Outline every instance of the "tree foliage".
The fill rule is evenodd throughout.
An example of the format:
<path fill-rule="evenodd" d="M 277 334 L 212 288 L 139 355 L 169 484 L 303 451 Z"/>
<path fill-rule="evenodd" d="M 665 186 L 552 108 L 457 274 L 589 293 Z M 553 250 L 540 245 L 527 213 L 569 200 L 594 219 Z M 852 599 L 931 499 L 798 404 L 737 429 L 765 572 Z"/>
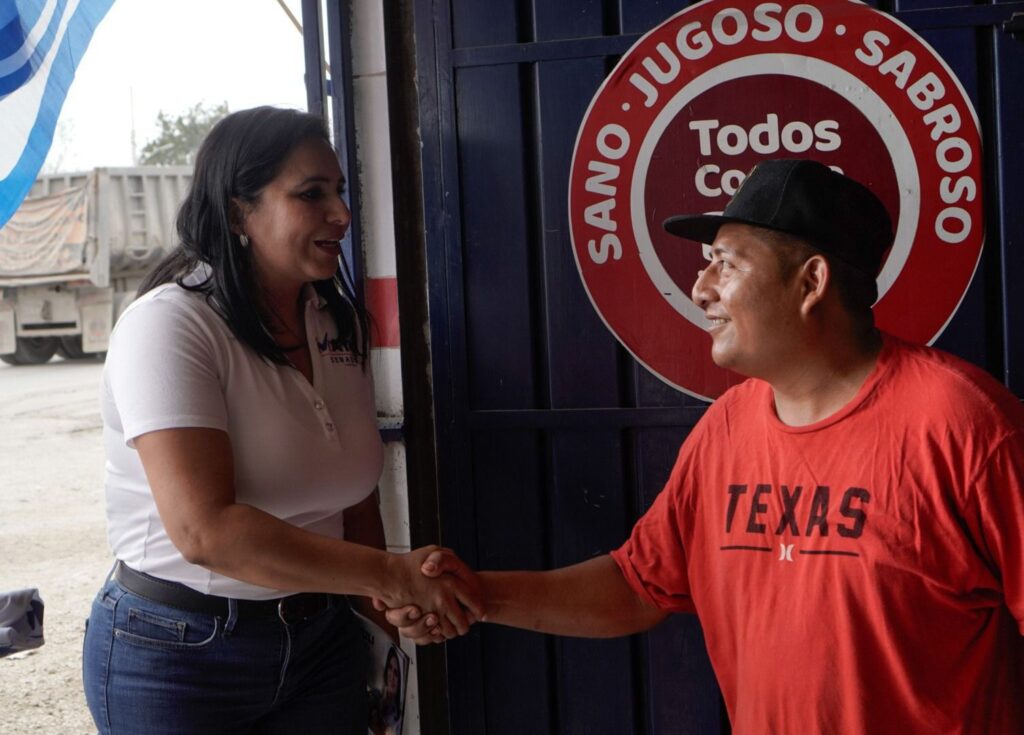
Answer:
<path fill-rule="evenodd" d="M 143 165 L 191 165 L 201 142 L 212 126 L 229 112 L 226 102 L 210 107 L 199 103 L 180 115 L 174 116 L 162 111 L 158 112 L 157 121 L 160 131 L 157 137 L 146 143 L 140 154 L 139 163 Z"/>

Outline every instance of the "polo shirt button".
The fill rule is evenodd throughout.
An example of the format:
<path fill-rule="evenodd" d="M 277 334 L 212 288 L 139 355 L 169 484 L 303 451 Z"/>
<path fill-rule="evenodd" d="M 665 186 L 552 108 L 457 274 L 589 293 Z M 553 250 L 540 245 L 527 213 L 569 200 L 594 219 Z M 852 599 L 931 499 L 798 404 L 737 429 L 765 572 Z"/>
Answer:
<path fill-rule="evenodd" d="M 325 406 L 325 402 L 321 399 L 317 399 L 314 404 L 315 409 L 320 410 L 322 410 Z"/>
<path fill-rule="evenodd" d="M 334 423 L 332 422 L 328 422 L 324 425 L 328 432 L 333 432 L 335 427 Z"/>

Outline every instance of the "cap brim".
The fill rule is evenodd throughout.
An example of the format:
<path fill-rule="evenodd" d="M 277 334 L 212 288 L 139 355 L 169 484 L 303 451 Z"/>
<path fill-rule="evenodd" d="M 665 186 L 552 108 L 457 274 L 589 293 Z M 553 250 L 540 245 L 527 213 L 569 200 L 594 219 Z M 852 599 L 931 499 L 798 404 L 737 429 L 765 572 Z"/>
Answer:
<path fill-rule="evenodd" d="M 673 235 L 700 243 L 712 243 L 720 227 L 724 224 L 737 221 L 733 218 L 720 215 L 706 215 L 680 215 L 671 217 L 665 220 L 662 225 L 665 230 Z"/>

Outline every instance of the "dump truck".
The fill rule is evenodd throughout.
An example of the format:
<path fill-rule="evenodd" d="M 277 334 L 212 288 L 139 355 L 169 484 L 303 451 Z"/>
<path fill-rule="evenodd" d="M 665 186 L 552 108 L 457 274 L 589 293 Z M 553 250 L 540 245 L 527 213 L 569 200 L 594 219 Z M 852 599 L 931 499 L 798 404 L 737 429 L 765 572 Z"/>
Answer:
<path fill-rule="evenodd" d="M 104 355 L 114 322 L 133 297 L 146 272 L 177 243 L 173 222 L 191 179 L 191 166 L 150 166 L 122 168 L 97 168 L 86 172 L 41 174 L 15 214 L 0 230 L 0 360 L 13 365 L 41 364 L 58 354 L 67 359 L 95 358 Z"/>

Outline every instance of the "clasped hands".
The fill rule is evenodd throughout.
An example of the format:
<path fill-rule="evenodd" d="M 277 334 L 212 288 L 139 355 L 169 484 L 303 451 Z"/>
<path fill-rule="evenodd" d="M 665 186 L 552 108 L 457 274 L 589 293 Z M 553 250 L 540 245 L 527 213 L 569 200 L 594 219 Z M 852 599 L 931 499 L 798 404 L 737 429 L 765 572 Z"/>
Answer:
<path fill-rule="evenodd" d="M 427 546 L 397 557 L 394 577 L 397 581 L 395 592 L 385 597 L 373 599 L 373 606 L 380 611 L 384 611 L 389 622 L 397 627 L 402 636 L 411 639 L 418 645 L 441 642 L 467 633 L 471 625 L 484 620 L 487 612 L 482 586 L 476 574 L 451 550 L 435 546 Z"/>

